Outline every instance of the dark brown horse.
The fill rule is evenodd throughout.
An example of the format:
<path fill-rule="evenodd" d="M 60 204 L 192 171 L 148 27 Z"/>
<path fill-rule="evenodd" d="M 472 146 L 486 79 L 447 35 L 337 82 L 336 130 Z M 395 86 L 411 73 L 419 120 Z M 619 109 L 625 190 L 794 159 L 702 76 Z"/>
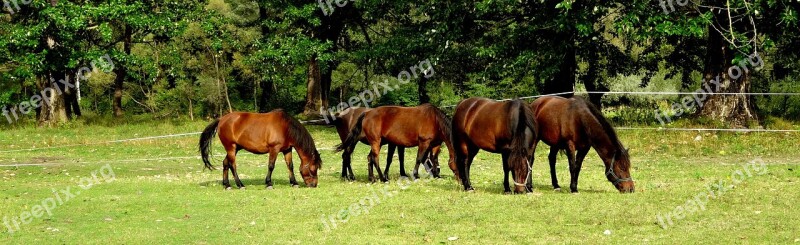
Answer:
<path fill-rule="evenodd" d="M 223 161 L 223 185 L 226 189 L 230 188 L 228 173 L 230 168 L 238 188 L 245 188 L 238 176 L 236 164 L 236 154 L 243 149 L 256 154 L 264 154 L 269 153 L 269 171 L 265 179 L 266 187 L 271 189 L 273 184 L 271 179 L 278 153 L 283 153 L 290 175 L 289 183 L 294 187 L 298 185 L 293 172 L 292 153 L 293 147 L 301 159 L 300 172 L 306 185 L 310 187 L 316 187 L 318 183 L 317 171 L 321 166 L 321 159 L 311 136 L 301 123 L 282 110 L 274 110 L 268 113 L 256 113 L 234 112 L 226 115 L 208 125 L 202 133 L 200 139 L 199 146 L 203 161 L 207 169 L 214 170 L 213 166 L 209 161 L 210 147 L 213 136 L 218 132 L 220 141 L 227 152 L 227 156 Z"/>
<path fill-rule="evenodd" d="M 543 141 L 550 146 L 549 161 L 552 184 L 555 189 L 560 189 L 557 180 L 555 166 L 558 150 L 565 150 L 569 163 L 571 178 L 570 188 L 572 192 L 577 192 L 577 185 L 582 163 L 590 148 L 594 148 L 604 163 L 606 169 L 605 174 L 608 180 L 621 192 L 634 192 L 634 183 L 630 174 L 630 164 L 628 152 L 623 146 L 610 123 L 594 105 L 579 97 L 575 97 L 568 99 L 560 97 L 546 96 L 535 100 L 531 105 L 535 115 L 538 139 L 534 145 L 534 152 L 539 140 Z"/>
<path fill-rule="evenodd" d="M 470 182 L 470 169 L 473 159 L 480 149 L 495 153 L 500 153 L 502 157 L 504 174 L 504 187 L 506 194 L 511 192 L 508 179 L 510 170 L 515 186 L 514 192 L 519 193 L 532 191 L 531 168 L 529 161 L 529 150 L 535 139 L 535 127 L 532 112 L 525 102 L 518 100 L 505 101 L 501 102 L 483 98 L 470 98 L 460 102 L 456 108 L 452 123 L 453 144 L 455 148 L 457 170 L 461 175 L 461 179 L 465 190 L 470 191 L 474 190 Z"/>
<path fill-rule="evenodd" d="M 351 107 L 335 115 L 335 119 L 333 122 L 342 143 L 344 143 L 351 129 L 356 123 L 359 116 L 363 113 L 370 110 L 370 108 L 360 107 Z M 386 166 L 383 174 L 388 177 L 389 168 L 391 164 L 392 158 L 396 149 L 398 150 L 398 159 L 400 163 L 400 174 L 404 177 L 408 177 L 404 168 L 404 153 L 405 147 L 398 147 L 393 144 L 389 144 L 387 160 Z M 351 180 L 355 180 L 351 165 L 351 153 L 354 149 L 348 149 L 343 152 L 342 157 L 342 171 L 341 178 Z M 358 140 L 365 144 L 369 144 L 364 138 L 362 133 L 362 138 Z"/>
<path fill-rule="evenodd" d="M 377 170 L 379 179 L 384 182 L 388 180 L 381 171 L 378 161 L 381 145 L 386 143 L 404 147 L 418 147 L 418 153 L 413 174 L 414 178 L 419 178 L 418 171 L 419 166 L 426 160 L 431 159 L 431 166 L 427 166 L 435 177 L 439 177 L 438 161 L 430 158 L 440 149 L 434 149 L 444 143 L 450 146 L 450 127 L 448 118 L 441 110 L 429 104 L 425 104 L 415 107 L 386 106 L 375 108 L 361 114 L 345 141 L 337 147 L 337 151 L 346 150 L 345 154 L 352 154 L 353 146 L 363 138 L 371 147 L 371 151 L 368 157 L 369 167 L 369 181 L 376 181 L 373 172 L 373 167 Z M 455 173 L 451 149 L 451 157 L 449 164 Z"/>

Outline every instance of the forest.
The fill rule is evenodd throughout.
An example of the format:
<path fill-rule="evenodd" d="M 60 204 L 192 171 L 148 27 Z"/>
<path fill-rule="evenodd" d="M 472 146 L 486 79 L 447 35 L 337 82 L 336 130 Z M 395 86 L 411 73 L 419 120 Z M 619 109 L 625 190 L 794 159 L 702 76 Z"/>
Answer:
<path fill-rule="evenodd" d="M 602 108 L 612 120 L 629 125 L 655 125 L 684 118 L 739 128 L 762 127 L 769 122 L 800 119 L 797 83 L 800 28 L 798 18 L 800 2 L 780 0 L 723 0 L 703 1 L 673 0 L 577 1 L 573 0 L 391 1 L 373 0 L 265 1 L 231 0 L 181 1 L 79 0 L 5 0 L 0 18 L 0 103 L 3 109 L 2 127 L 59 125 L 79 117 L 126 118 L 137 116 L 155 119 L 182 118 L 193 120 L 218 117 L 232 111 L 266 112 L 280 107 L 305 119 L 317 119 L 360 101 L 362 106 L 433 104 L 445 108 L 471 96 L 505 99 L 551 94 L 584 96 Z"/>

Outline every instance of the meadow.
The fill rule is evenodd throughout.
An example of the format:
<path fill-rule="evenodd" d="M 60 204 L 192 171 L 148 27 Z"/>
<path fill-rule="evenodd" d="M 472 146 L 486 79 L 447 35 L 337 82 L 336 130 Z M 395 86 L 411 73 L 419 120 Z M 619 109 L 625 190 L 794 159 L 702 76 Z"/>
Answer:
<path fill-rule="evenodd" d="M 602 164 L 593 149 L 587 156 L 580 179 L 578 194 L 568 193 L 569 174 L 565 156 L 559 155 L 557 170 L 563 191 L 554 191 L 550 185 L 546 146 L 540 143 L 533 166 L 534 194 L 504 195 L 502 191 L 502 171 L 499 154 L 478 153 L 472 169 L 475 193 L 464 192 L 447 167 L 442 165 L 442 179 L 400 180 L 396 155 L 391 168 L 390 183 L 367 183 L 366 146 L 358 145 L 352 159 L 357 181 L 351 182 L 340 180 L 341 155 L 329 149 L 340 142 L 332 127 L 308 126 L 324 159 L 318 188 L 291 188 L 285 163 L 279 156 L 273 178 L 275 189 L 264 189 L 267 157 L 240 151 L 238 165 L 246 189 L 222 190 L 220 170 L 204 170 L 197 148 L 198 134 L 115 142 L 108 141 L 201 131 L 208 122 L 181 120 L 160 122 L 136 122 L 109 124 L 86 122 L 45 129 L 25 127 L 0 131 L 0 219 L 0 244 L 218 244 L 222 243 L 341 244 L 451 243 L 455 244 L 554 243 L 641 243 L 664 244 L 689 243 L 800 243 L 800 210 L 794 206 L 800 198 L 798 189 L 800 154 L 796 133 L 732 133 L 620 130 L 619 135 L 630 152 L 636 193 L 619 194 L 604 177 Z M 406 149 L 406 171 L 412 169 L 416 149 Z M 220 167 L 222 147 L 214 140 L 214 164 Z M 380 162 L 385 165 L 386 150 L 384 146 Z M 439 161 L 446 162 L 447 154 L 444 150 Z M 295 153 L 296 175 L 299 161 Z"/>

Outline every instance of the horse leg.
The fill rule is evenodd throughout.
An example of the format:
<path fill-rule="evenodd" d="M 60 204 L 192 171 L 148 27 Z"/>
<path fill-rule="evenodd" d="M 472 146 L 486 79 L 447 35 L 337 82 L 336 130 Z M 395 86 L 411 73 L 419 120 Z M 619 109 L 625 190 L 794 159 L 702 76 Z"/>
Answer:
<path fill-rule="evenodd" d="M 429 151 L 428 157 L 431 161 L 431 165 L 432 171 L 434 178 L 441 178 L 440 173 L 440 167 L 438 157 L 441 151 L 441 145 L 433 147 L 432 148 L 430 152 Z"/>
<path fill-rule="evenodd" d="M 570 143 L 567 147 L 566 152 L 569 164 L 569 168 L 571 177 L 570 189 L 572 193 L 577 193 L 577 175 L 576 170 L 575 157 L 576 151 L 574 145 Z"/>
<path fill-rule="evenodd" d="M 299 187 L 298 183 L 297 183 L 293 170 L 292 153 L 291 149 L 290 149 L 283 153 L 285 154 L 284 155 L 285 161 L 287 165 L 289 173 L 289 181 L 291 185 L 291 186 L 296 188 Z"/>
<path fill-rule="evenodd" d="M 354 150 L 355 146 L 351 146 L 353 147 L 348 148 L 344 154 L 346 154 L 347 158 L 346 159 L 346 163 L 347 179 L 351 181 L 355 181 L 355 178 L 352 167 L 351 158 L 352 154 Z M 345 175 L 345 171 L 344 169 L 342 174 L 343 176 Z"/>
<path fill-rule="evenodd" d="M 242 189 L 245 187 L 241 181 L 238 175 L 236 163 L 235 159 L 237 151 L 239 150 L 229 150 L 227 154 L 227 157 L 230 164 L 230 168 L 234 178 L 236 184 L 238 188 Z"/>
<path fill-rule="evenodd" d="M 511 192 L 509 180 L 509 172 L 511 172 L 509 166 L 508 161 L 510 154 L 508 153 L 503 153 L 502 156 L 502 163 L 504 175 L 503 181 L 504 187 L 504 193 L 506 194 L 510 194 Z"/>
<path fill-rule="evenodd" d="M 474 158 L 477 154 L 479 150 L 480 149 L 475 146 L 473 147 L 469 147 L 468 151 L 468 155 L 466 159 L 464 172 L 465 174 L 465 179 L 462 179 L 462 182 L 465 182 L 469 184 L 469 188 L 468 191 L 470 190 L 474 190 L 471 185 L 469 177 L 471 166 L 473 162 Z"/>
<path fill-rule="evenodd" d="M 528 160 L 528 164 L 530 165 L 528 171 L 529 171 L 528 175 L 530 176 L 527 181 L 526 186 L 532 193 L 533 190 L 533 186 L 532 182 L 533 176 L 532 172 L 533 170 L 532 168 L 534 163 L 535 157 L 535 152 L 538 145 L 539 141 L 538 139 L 534 139 L 531 150 L 530 154 L 530 158 Z"/>
<path fill-rule="evenodd" d="M 371 151 L 369 157 L 369 162 L 370 166 L 369 171 L 369 177 L 371 182 L 375 182 L 375 178 L 373 174 L 373 167 L 374 167 L 378 175 L 379 179 L 383 182 L 387 182 L 387 181 L 382 172 L 379 165 L 380 142 L 376 143 L 371 144 Z"/>
<path fill-rule="evenodd" d="M 418 154 L 416 159 L 416 163 L 413 171 L 413 175 L 414 179 L 419 179 L 419 175 L 418 172 L 420 164 L 423 164 L 426 158 L 427 152 L 429 151 L 428 146 L 429 148 L 429 143 L 427 142 L 421 142 L 418 146 Z"/>
<path fill-rule="evenodd" d="M 384 170 L 384 177 L 385 175 L 388 180 L 389 178 L 389 171 L 393 155 L 394 155 L 395 150 L 396 146 L 392 144 L 388 144 L 388 153 L 386 166 Z"/>
<path fill-rule="evenodd" d="M 277 152 L 271 151 L 269 154 L 268 171 L 267 175 L 265 179 L 265 185 L 267 189 L 272 189 L 273 187 L 272 175 L 277 157 Z"/>
<path fill-rule="evenodd" d="M 347 179 L 348 175 L 347 176 L 348 170 L 348 168 L 350 164 L 352 151 L 351 152 L 349 148 L 347 149 L 345 149 L 342 154 L 342 165 L 341 178 L 343 179 Z"/>
<path fill-rule="evenodd" d="M 405 177 L 407 178 L 408 176 L 405 170 L 404 165 L 404 155 L 405 147 L 399 146 L 397 146 L 398 162 L 399 160 L 400 169 L 400 173 L 401 177 Z"/>
<path fill-rule="evenodd" d="M 577 187 L 579 175 L 582 167 L 582 163 L 590 148 L 586 147 L 588 148 L 582 149 L 578 149 L 577 151 L 577 155 L 575 160 L 574 169 L 571 169 L 571 183 L 570 185 L 573 192 L 577 192 Z"/>
<path fill-rule="evenodd" d="M 556 161 L 558 153 L 558 148 L 554 146 L 550 146 L 550 152 L 548 157 L 550 168 L 550 172 L 552 184 L 554 190 L 560 191 L 560 187 L 558 183 L 558 181 L 556 173 Z"/>
<path fill-rule="evenodd" d="M 225 189 L 229 189 L 231 188 L 229 180 L 229 169 L 230 167 L 227 156 L 223 161 L 222 166 L 223 164 L 223 178 L 222 182 L 223 186 Z"/>

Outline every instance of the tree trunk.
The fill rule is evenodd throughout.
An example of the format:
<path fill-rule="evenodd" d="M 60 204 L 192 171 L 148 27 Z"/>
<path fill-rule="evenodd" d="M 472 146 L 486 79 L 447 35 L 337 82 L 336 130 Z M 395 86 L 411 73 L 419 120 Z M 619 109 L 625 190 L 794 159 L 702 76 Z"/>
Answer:
<path fill-rule="evenodd" d="M 576 48 L 574 40 L 574 36 L 571 32 L 565 31 L 567 32 L 561 32 L 558 39 L 555 39 L 559 42 L 565 42 L 564 50 L 565 52 L 557 73 L 545 83 L 543 90 L 544 94 L 548 94 L 570 92 L 565 94 L 559 95 L 563 97 L 572 97 L 574 93 L 574 86 L 576 75 L 575 75 L 577 68 Z"/>
<path fill-rule="evenodd" d="M 336 67 L 336 63 L 331 61 L 327 62 L 321 67 L 320 66 L 317 54 L 313 54 L 309 62 L 306 104 L 304 110 L 304 115 L 312 115 L 319 114 L 320 108 L 326 108 L 329 106 L 328 99 L 330 92 L 330 88 L 332 81 L 332 72 Z M 312 36 L 323 42 L 331 42 L 334 44 L 330 53 L 336 53 L 338 49 L 337 43 L 345 24 L 345 20 L 355 14 L 352 3 L 338 9 L 330 15 L 320 16 L 322 23 L 313 30 Z"/>
<path fill-rule="evenodd" d="M 306 102 L 303 114 L 308 115 L 318 114 L 320 109 L 321 104 L 320 97 L 320 90 L 321 78 L 318 61 L 317 59 L 317 55 L 312 55 L 308 62 L 307 81 L 307 91 Z"/>
<path fill-rule="evenodd" d="M 596 63 L 599 61 L 599 50 L 590 47 L 589 60 L 596 62 L 591 62 L 590 63 L 586 74 L 583 78 L 584 82 L 584 86 L 587 91 L 602 92 L 607 92 L 609 89 L 603 84 L 601 82 L 599 78 L 599 64 Z M 606 94 L 602 93 L 589 93 L 588 96 L 591 103 L 595 105 L 598 109 L 602 109 L 602 97 Z"/>
<path fill-rule="evenodd" d="M 420 79 L 418 85 L 418 95 L 420 104 L 429 103 L 430 103 L 430 98 L 428 94 L 427 89 L 428 78 L 423 75 L 424 76 L 420 76 Z"/>
<path fill-rule="evenodd" d="M 65 103 L 65 112 L 68 119 L 71 120 L 74 116 L 79 117 L 82 115 L 78 101 L 78 87 L 72 88 L 68 88 L 70 87 L 60 85 L 64 92 L 63 98 Z M 72 81 L 70 83 L 77 86 L 78 79 L 76 75 L 66 75 L 64 79 Z"/>
<path fill-rule="evenodd" d="M 119 66 L 116 66 L 117 70 L 114 84 L 113 105 L 113 112 L 115 117 L 120 117 L 124 115 L 124 112 L 122 106 L 122 99 L 124 88 L 124 82 L 127 77 L 127 64 L 123 64 Z M 130 56 L 131 52 L 132 32 L 132 28 L 128 25 L 125 26 L 123 45 L 123 50 L 126 56 Z"/>
<path fill-rule="evenodd" d="M 703 86 L 708 94 L 708 98 L 696 105 L 700 107 L 697 111 L 697 115 L 705 117 L 722 122 L 728 123 L 734 127 L 746 127 L 751 123 L 758 123 L 758 117 L 755 111 L 749 95 L 737 94 L 739 95 L 721 95 L 713 93 L 746 93 L 750 91 L 750 68 L 747 63 L 737 65 L 733 65 L 732 61 L 735 55 L 734 51 L 730 50 L 727 42 L 715 28 L 709 25 L 709 30 Z M 728 16 L 716 16 L 720 19 L 724 19 Z M 701 95 L 697 96 L 701 98 L 705 96 Z"/>
<path fill-rule="evenodd" d="M 189 106 L 189 112 L 190 120 L 193 121 L 194 121 L 193 108 L 193 103 L 191 98 L 188 98 Z"/>
<path fill-rule="evenodd" d="M 39 126 L 51 126 L 56 123 L 67 121 L 67 115 L 64 100 L 64 93 L 60 92 L 58 87 L 54 86 L 50 79 L 57 82 L 64 74 L 52 73 L 46 78 L 42 78 L 37 84 L 38 91 L 44 91 L 43 93 L 40 111 L 37 119 Z"/>
<path fill-rule="evenodd" d="M 320 91 L 320 103 L 323 108 L 329 108 L 329 100 L 330 90 L 332 82 L 332 72 L 336 65 L 335 62 L 327 62 L 327 66 L 321 68 Z"/>
<path fill-rule="evenodd" d="M 259 85 L 261 89 L 261 95 L 258 99 L 258 103 L 259 105 L 257 109 L 260 112 L 267 112 L 271 110 L 270 108 L 274 108 L 273 101 L 274 103 L 274 96 L 276 93 L 276 89 L 273 81 L 271 77 L 267 77 L 266 80 L 259 82 Z M 261 33 L 261 38 L 265 40 L 270 36 L 270 31 L 268 25 L 265 24 L 269 17 L 266 7 L 264 3 L 259 3 L 259 17 Z"/>
<path fill-rule="evenodd" d="M 261 92 L 261 96 L 259 98 L 259 112 L 267 112 L 271 110 L 270 108 L 274 107 L 272 104 L 274 100 L 274 94 L 276 93 L 275 89 L 274 84 L 271 79 L 260 83 Z"/>

